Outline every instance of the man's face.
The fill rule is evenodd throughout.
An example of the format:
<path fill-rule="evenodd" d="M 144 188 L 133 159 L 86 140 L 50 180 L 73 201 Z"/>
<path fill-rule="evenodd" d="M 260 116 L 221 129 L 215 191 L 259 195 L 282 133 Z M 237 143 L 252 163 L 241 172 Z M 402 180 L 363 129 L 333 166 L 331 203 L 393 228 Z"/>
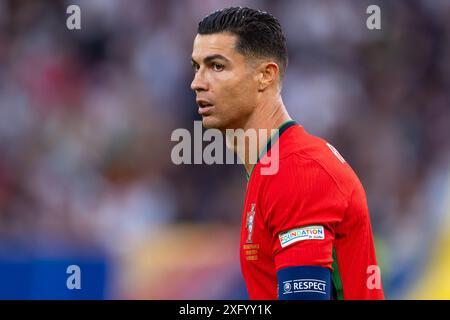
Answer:
<path fill-rule="evenodd" d="M 230 33 L 218 33 L 207 35 L 197 35 L 193 43 L 192 62 L 195 72 L 191 87 L 196 93 L 196 100 L 199 107 L 198 113 L 201 114 L 204 128 L 216 128 L 220 130 L 241 128 L 251 114 L 256 105 L 256 100 L 258 91 L 256 74 L 255 69 L 251 67 L 246 57 L 235 50 L 237 36 Z"/>

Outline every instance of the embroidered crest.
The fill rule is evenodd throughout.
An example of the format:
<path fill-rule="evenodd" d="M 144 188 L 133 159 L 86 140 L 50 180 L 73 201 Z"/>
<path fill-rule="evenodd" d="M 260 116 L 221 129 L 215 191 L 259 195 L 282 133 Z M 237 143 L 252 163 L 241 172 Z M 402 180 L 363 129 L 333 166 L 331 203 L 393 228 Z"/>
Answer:
<path fill-rule="evenodd" d="M 246 243 L 252 243 L 252 236 L 254 219 L 255 213 L 255 209 L 256 205 L 257 204 L 253 203 L 251 205 L 251 210 L 248 212 L 247 213 L 246 228 L 248 233 L 248 235 Z"/>

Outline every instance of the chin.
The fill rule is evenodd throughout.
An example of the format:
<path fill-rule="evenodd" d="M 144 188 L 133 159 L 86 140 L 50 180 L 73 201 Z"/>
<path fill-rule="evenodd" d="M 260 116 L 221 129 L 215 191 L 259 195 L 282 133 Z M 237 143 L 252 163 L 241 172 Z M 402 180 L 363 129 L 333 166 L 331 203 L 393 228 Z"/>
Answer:
<path fill-rule="evenodd" d="M 204 116 L 202 120 L 202 124 L 205 129 L 217 129 L 221 131 L 224 131 L 226 128 L 225 124 L 221 120 L 216 118 L 212 116 Z"/>

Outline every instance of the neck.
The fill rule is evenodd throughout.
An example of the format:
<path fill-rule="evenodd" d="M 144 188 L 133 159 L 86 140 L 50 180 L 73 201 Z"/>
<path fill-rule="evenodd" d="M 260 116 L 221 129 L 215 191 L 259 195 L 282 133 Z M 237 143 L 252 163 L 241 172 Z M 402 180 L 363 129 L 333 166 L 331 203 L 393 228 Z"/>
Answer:
<path fill-rule="evenodd" d="M 270 138 L 273 130 L 277 129 L 285 122 L 291 119 L 283 103 L 281 96 L 279 96 L 275 99 L 269 100 L 265 100 L 265 102 L 257 106 L 244 125 L 242 129 L 246 132 L 250 129 L 252 130 L 256 130 L 257 148 L 256 157 L 260 154 Z M 236 153 L 243 163 L 247 173 L 250 174 L 256 160 L 250 153 L 253 149 L 249 144 L 249 139 L 245 139 L 245 147 L 241 149 L 235 139 L 232 139 L 235 141 L 227 141 L 230 148 Z"/>

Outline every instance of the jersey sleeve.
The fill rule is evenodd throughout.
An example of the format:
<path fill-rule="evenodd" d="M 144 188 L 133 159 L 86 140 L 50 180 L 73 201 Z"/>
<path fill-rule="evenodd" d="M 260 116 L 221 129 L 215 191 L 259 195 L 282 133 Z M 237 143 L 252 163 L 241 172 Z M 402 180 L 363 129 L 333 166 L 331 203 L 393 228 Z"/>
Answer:
<path fill-rule="evenodd" d="M 320 164 L 313 160 L 305 158 L 297 154 L 292 154 L 280 161 L 278 173 L 267 178 L 261 195 L 266 225 L 271 235 L 272 249 L 276 269 L 299 266 L 318 266 L 332 270 L 333 256 L 333 244 L 335 236 L 335 227 L 341 221 L 348 206 L 348 202 L 333 178 Z"/>

